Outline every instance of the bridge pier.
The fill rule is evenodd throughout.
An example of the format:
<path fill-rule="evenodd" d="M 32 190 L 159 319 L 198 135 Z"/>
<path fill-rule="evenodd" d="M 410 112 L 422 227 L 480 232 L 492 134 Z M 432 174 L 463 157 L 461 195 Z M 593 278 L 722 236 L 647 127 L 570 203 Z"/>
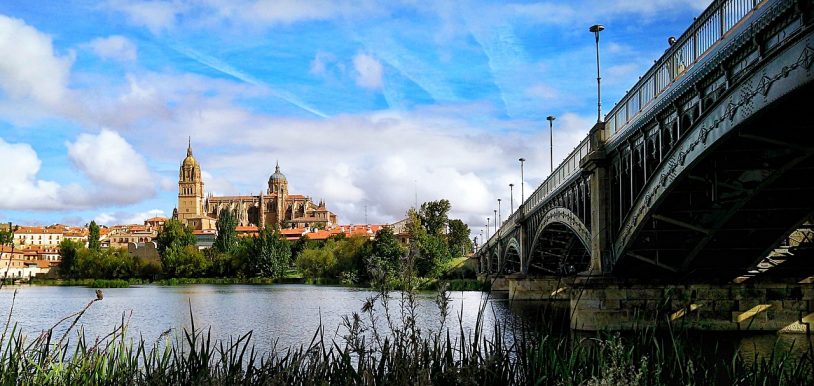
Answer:
<path fill-rule="evenodd" d="M 608 277 L 580 277 L 573 284 L 570 294 L 571 329 L 587 331 L 610 330 L 630 330 L 638 328 L 670 325 L 693 330 L 724 331 L 774 331 L 792 333 L 805 333 L 814 321 L 814 285 L 795 283 L 711 284 L 663 284 L 626 281 Z"/>
<path fill-rule="evenodd" d="M 509 300 L 556 300 L 569 301 L 570 288 L 575 278 L 569 277 L 558 277 L 554 276 L 536 277 L 519 277 L 509 277 L 508 281 Z"/>

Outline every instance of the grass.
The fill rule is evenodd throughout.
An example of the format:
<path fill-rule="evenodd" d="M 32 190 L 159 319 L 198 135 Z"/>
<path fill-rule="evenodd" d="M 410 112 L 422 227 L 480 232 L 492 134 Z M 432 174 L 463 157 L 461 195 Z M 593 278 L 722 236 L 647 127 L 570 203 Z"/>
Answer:
<path fill-rule="evenodd" d="M 811 356 L 796 359 L 779 350 L 764 358 L 745 359 L 737 354 L 728 357 L 701 353 L 700 348 L 686 343 L 680 332 L 671 332 L 666 340 L 658 337 L 655 330 L 641 330 L 628 337 L 602 333 L 590 338 L 577 338 L 552 334 L 548 331 L 513 328 L 497 322 L 487 334 L 481 318 L 473 331 L 465 331 L 460 322 L 434 331 L 420 330 L 414 322 L 415 300 L 410 291 L 396 293 L 382 292 L 368 299 L 361 308 L 344 319 L 341 339 L 329 340 L 324 337 L 325 327 L 317 328 L 307 346 L 276 349 L 268 353 L 255 352 L 251 332 L 223 341 L 213 340 L 210 331 L 195 324 L 194 313 L 190 307 L 191 327 L 174 336 L 167 332 L 155 342 L 128 338 L 126 319 L 107 336 L 88 341 L 80 331 L 73 344 L 66 338 L 87 309 L 103 297 L 92 299 L 85 308 L 64 318 L 38 336 L 29 340 L 8 322 L 0 339 L 0 384 L 29 385 L 67 384 L 98 385 L 216 385 L 239 384 L 284 385 L 527 385 L 731 385 L 793 385 L 812 384 Z M 448 298 L 442 290 L 437 301 L 445 321 Z M 59 336 L 54 332 L 65 325 L 70 327 Z M 13 300 L 8 321 L 14 306 Z"/>

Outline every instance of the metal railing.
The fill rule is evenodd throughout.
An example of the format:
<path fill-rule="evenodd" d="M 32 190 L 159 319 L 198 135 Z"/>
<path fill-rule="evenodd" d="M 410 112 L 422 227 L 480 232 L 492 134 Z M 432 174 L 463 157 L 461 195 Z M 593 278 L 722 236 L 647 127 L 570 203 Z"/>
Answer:
<path fill-rule="evenodd" d="M 625 96 L 611 110 L 606 116 L 605 138 L 610 138 L 623 131 L 639 113 L 644 110 L 673 83 L 691 68 L 718 42 L 743 19 L 768 0 L 716 0 L 710 5 L 647 72 Z"/>
<path fill-rule="evenodd" d="M 640 112 L 650 107 L 651 102 L 658 97 L 691 68 L 731 30 L 754 10 L 769 0 L 715 0 L 693 23 L 620 101 L 611 110 L 605 117 L 605 127 L 599 138 L 604 142 L 622 132 Z M 521 213 L 527 215 L 533 212 L 549 198 L 563 183 L 580 170 L 580 161 L 592 151 L 589 133 L 557 168 L 518 208 L 482 246 L 490 246 L 515 223 L 516 217 Z"/>
<path fill-rule="evenodd" d="M 507 220 L 502 223 L 498 229 L 483 246 L 491 245 L 498 237 L 514 226 L 516 218 L 522 213 L 524 216 L 532 212 L 540 205 L 566 181 L 573 175 L 580 171 L 580 161 L 591 152 L 590 136 L 588 136 L 580 142 L 546 180 L 541 184 L 535 190 L 518 208 L 515 212 L 510 215 Z"/>

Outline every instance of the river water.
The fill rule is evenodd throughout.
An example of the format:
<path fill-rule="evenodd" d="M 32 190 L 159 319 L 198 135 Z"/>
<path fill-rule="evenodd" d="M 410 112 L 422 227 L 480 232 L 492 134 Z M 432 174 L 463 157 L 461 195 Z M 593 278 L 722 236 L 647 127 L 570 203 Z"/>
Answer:
<path fill-rule="evenodd" d="M 91 305 L 77 324 L 89 339 L 107 335 L 126 319 L 129 337 L 141 337 L 147 342 L 155 341 L 167 330 L 173 335 L 190 326 L 190 306 L 197 328 L 211 328 L 213 338 L 224 339 L 253 331 L 253 343 L 260 352 L 270 352 L 275 345 L 279 349 L 308 345 L 320 325 L 324 328 L 324 340 L 341 342 L 348 329 L 342 327 L 344 317 L 360 312 L 365 301 L 377 294 L 372 290 L 342 287 L 289 284 L 271 285 L 206 285 L 160 286 L 151 285 L 104 289 L 104 299 Z M 449 314 L 446 326 L 452 327 L 452 334 L 458 334 L 460 324 L 469 334 L 477 323 L 479 311 L 483 309 L 483 331 L 489 335 L 496 320 L 505 326 L 549 324 L 554 334 L 568 334 L 565 304 L 555 307 L 535 302 L 513 302 L 476 291 L 450 292 Z M 36 286 L 5 286 L 0 292 L 0 319 L 6 320 L 15 288 L 17 294 L 11 321 L 30 338 L 48 329 L 61 319 L 80 310 L 96 297 L 95 289 L 81 287 Z M 809 347 L 805 336 L 769 333 L 741 334 L 711 334 L 695 334 L 689 339 L 725 352 L 737 350 L 744 356 L 763 355 L 775 348 L 792 351 L 799 356 Z M 418 294 L 416 306 L 417 326 L 436 331 L 442 326 L 435 293 L 427 292 Z M 391 315 L 398 321 L 400 308 L 398 294 L 394 292 L 391 302 Z M 384 323 L 384 310 L 380 303 L 377 309 L 380 323 Z M 67 321 L 55 330 L 57 337 L 68 327 Z"/>

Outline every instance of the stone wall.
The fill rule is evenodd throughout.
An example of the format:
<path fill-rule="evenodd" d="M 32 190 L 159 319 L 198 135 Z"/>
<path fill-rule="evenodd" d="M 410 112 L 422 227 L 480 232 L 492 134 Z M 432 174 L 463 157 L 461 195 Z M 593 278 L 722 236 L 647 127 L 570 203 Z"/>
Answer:
<path fill-rule="evenodd" d="M 575 283 L 570 293 L 571 327 L 578 330 L 628 330 L 636 328 L 670 324 L 676 327 L 699 330 L 756 331 L 806 332 L 810 322 L 814 322 L 814 286 L 807 284 L 783 283 L 670 285 L 621 283 L 606 279 L 582 279 Z"/>

